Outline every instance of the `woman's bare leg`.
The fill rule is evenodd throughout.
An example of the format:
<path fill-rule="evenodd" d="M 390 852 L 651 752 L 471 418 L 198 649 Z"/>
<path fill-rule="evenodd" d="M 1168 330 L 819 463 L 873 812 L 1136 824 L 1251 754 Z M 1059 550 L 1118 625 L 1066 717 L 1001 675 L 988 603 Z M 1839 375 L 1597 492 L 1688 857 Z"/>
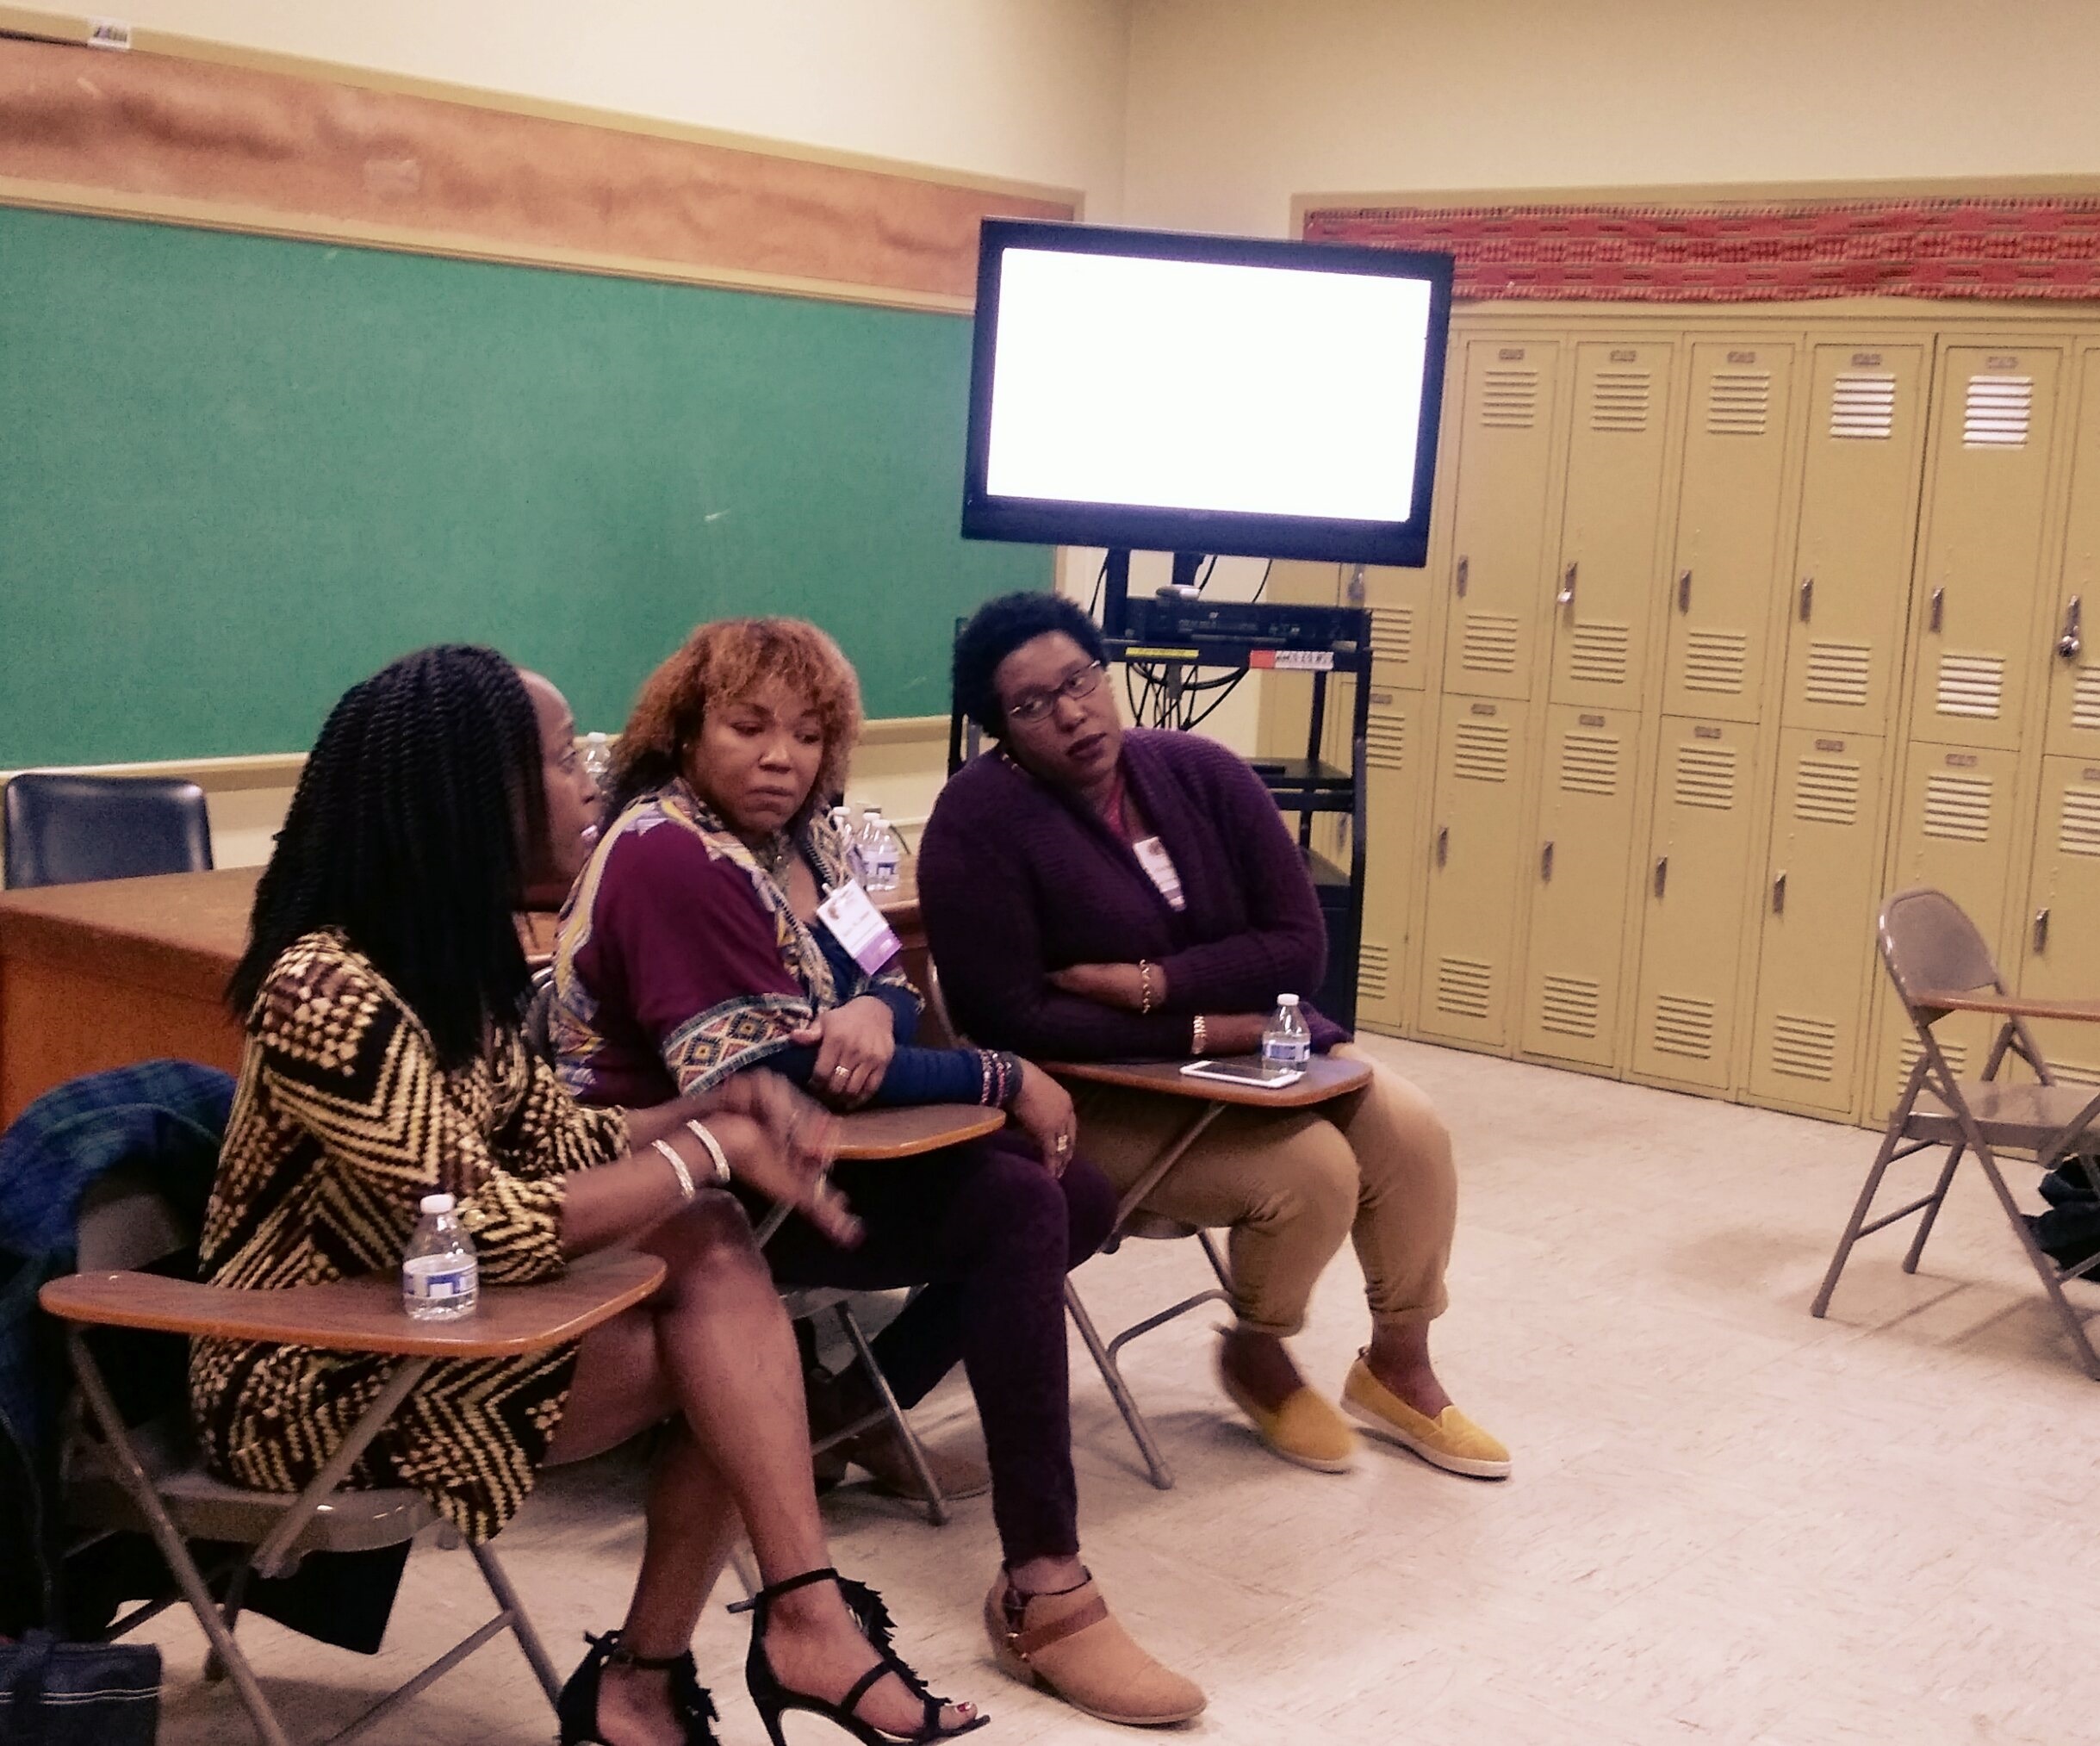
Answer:
<path fill-rule="evenodd" d="M 814 1494 L 800 1366 L 792 1328 L 741 1208 L 729 1196 L 711 1192 L 649 1234 L 643 1246 L 666 1258 L 667 1282 L 648 1302 L 587 1338 L 579 1353 L 575 1392 L 551 1459 L 579 1459 L 675 1412 L 683 1427 L 650 1491 L 643 1570 L 629 1617 L 633 1652 L 650 1656 L 681 1654 L 727 1552 L 730 1517 L 741 1514 L 765 1582 L 772 1584 L 829 1562 Z M 775 1605 L 767 1646 L 775 1671 L 786 1685 L 838 1699 L 871 1664 L 867 1646 L 835 1587 L 823 1583 L 797 1591 Z M 861 1702 L 862 1716 L 892 1732 L 911 1733 L 923 1722 L 916 1701 L 895 1681 L 883 1681 Z M 677 1737 L 635 1733 L 637 1743 Z"/>

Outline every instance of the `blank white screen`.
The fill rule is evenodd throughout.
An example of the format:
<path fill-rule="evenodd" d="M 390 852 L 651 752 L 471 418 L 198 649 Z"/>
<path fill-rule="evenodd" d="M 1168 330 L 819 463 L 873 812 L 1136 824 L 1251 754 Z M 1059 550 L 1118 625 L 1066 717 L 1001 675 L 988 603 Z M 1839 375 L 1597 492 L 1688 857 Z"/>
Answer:
<path fill-rule="evenodd" d="M 985 485 L 995 496 L 1388 521 L 1409 519 L 1431 294 L 1426 280 L 1010 248 L 1003 258 Z"/>

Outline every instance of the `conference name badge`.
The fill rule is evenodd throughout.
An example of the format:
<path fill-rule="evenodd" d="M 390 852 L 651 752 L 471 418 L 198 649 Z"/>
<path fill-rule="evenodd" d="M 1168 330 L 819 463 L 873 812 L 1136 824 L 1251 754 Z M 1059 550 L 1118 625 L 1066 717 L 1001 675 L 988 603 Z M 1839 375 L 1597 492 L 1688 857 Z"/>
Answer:
<path fill-rule="evenodd" d="M 901 941 L 858 881 L 849 881 L 836 888 L 817 908 L 817 914 L 832 935 L 865 972 L 873 975 L 880 970 L 902 952 Z"/>

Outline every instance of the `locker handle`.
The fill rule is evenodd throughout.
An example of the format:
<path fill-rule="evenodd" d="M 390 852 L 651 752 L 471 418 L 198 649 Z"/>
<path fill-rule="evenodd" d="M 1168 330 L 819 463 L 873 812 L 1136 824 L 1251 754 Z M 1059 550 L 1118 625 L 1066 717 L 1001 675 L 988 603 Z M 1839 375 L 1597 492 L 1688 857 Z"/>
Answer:
<path fill-rule="evenodd" d="M 2037 956 L 2046 952 L 2051 910 L 2045 907 L 2036 910 L 2033 923 L 2032 950 Z"/>
<path fill-rule="evenodd" d="M 2067 603 L 2063 629 L 2057 643 L 2057 653 L 2066 659 L 2073 660 L 2078 659 L 2082 649 L 2082 597 L 2073 594 Z"/>
<path fill-rule="evenodd" d="M 1808 622 L 1811 617 L 1815 579 L 1811 575 L 1804 577 L 1799 586 L 1799 618 L 1803 624 Z"/>
<path fill-rule="evenodd" d="M 1561 587 L 1556 595 L 1556 605 L 1563 607 L 1572 607 L 1575 599 L 1575 591 L 1578 575 L 1578 564 L 1571 562 L 1565 569 Z"/>
<path fill-rule="evenodd" d="M 1662 899 L 1665 893 L 1667 880 L 1668 856 L 1658 857 L 1656 863 L 1653 878 L 1653 888 L 1655 898 Z"/>
<path fill-rule="evenodd" d="M 1550 882 L 1554 856 L 1554 843 L 1550 839 L 1544 843 L 1541 856 L 1540 875 L 1542 881 Z"/>
<path fill-rule="evenodd" d="M 1440 867 L 1447 864 L 1450 829 L 1446 826 L 1439 829 L 1436 840 L 1435 853 L 1436 865 Z"/>
<path fill-rule="evenodd" d="M 1456 561 L 1454 574 L 1455 591 L 1457 597 L 1463 599 L 1467 595 L 1469 576 L 1469 561 L 1467 556 L 1460 555 Z"/>
<path fill-rule="evenodd" d="M 1687 569 L 1680 574 L 1677 587 L 1677 605 L 1680 614 L 1689 613 L 1693 578 L 1693 572 Z"/>
<path fill-rule="evenodd" d="M 1945 589 L 1942 586 L 1933 590 L 1930 598 L 1929 627 L 1930 631 L 1936 634 L 1942 629 Z"/>
<path fill-rule="evenodd" d="M 1784 914 L 1787 874 L 1782 870 L 1775 877 L 1773 884 L 1771 901 L 1771 912 L 1776 916 Z"/>

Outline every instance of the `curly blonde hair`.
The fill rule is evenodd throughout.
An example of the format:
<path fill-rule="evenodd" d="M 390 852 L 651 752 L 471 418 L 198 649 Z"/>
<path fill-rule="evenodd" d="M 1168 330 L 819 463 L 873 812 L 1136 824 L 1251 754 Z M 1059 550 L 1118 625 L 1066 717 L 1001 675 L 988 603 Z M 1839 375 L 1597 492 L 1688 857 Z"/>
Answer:
<path fill-rule="evenodd" d="M 680 774 L 686 750 L 699 733 L 708 709 L 734 703 L 774 680 L 808 697 L 823 730 L 823 750 L 811 789 L 793 823 L 798 829 L 828 798 L 842 792 L 850 755 L 858 739 L 862 717 L 857 676 L 834 639 L 813 624 L 798 619 L 769 617 L 724 619 L 701 625 L 642 686 L 618 744 L 611 773 L 606 817 L 612 819 L 638 795 Z"/>

